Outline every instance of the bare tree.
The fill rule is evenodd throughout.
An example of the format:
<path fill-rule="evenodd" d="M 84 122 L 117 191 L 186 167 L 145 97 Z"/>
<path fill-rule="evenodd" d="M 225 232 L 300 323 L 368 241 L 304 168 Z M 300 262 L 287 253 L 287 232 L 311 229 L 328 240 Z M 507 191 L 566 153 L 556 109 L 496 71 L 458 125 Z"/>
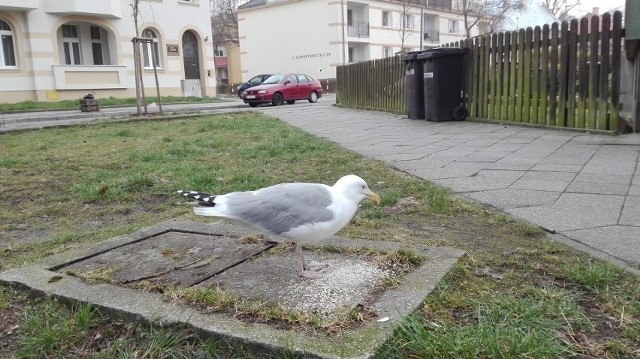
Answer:
<path fill-rule="evenodd" d="M 401 52 L 404 52 L 404 45 L 406 41 L 413 31 L 415 27 L 415 16 L 412 11 L 416 6 L 419 1 L 413 0 L 397 0 L 400 17 L 400 21 L 398 25 L 398 32 L 400 37 L 401 43 Z"/>
<path fill-rule="evenodd" d="M 238 0 L 210 0 L 211 12 L 211 21 L 213 41 L 215 45 L 231 42 L 239 46 L 239 43 L 237 9 L 239 2 Z M 240 1 L 241 4 L 244 1 Z"/>
<path fill-rule="evenodd" d="M 141 62 L 140 49 L 138 41 L 139 35 L 139 27 L 138 23 L 139 11 L 139 4 L 140 0 L 131 0 L 129 3 L 132 9 L 132 14 L 135 30 L 135 38 L 133 42 L 134 50 L 134 68 L 136 84 L 137 112 L 139 117 L 141 114 L 141 106 L 144 106 L 144 113 L 147 114 L 147 106 L 145 96 Z"/>
<path fill-rule="evenodd" d="M 471 30 L 481 22 L 485 24 L 489 33 L 499 30 L 504 20 L 506 15 L 510 10 L 515 9 L 519 6 L 521 0 L 461 0 L 460 7 L 464 20 L 465 31 L 467 38 L 471 38 Z"/>
<path fill-rule="evenodd" d="M 541 2 L 544 7 L 555 17 L 560 21 L 565 20 L 571 18 L 569 12 L 575 8 L 580 5 L 580 0 L 542 0 Z"/>
<path fill-rule="evenodd" d="M 519 8 L 520 4 L 520 0 L 494 0 L 486 3 L 488 8 L 484 20 L 487 25 L 487 33 L 493 33 L 502 30 L 502 27 L 507 17 L 507 15 L 511 10 L 515 10 Z"/>

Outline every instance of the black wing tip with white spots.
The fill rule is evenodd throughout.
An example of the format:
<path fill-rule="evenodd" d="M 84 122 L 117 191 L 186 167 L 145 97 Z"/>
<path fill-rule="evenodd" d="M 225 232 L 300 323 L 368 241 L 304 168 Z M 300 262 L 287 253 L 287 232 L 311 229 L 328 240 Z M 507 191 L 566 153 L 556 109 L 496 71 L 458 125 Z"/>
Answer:
<path fill-rule="evenodd" d="M 201 192 L 185 190 L 180 190 L 176 192 L 180 194 L 181 194 L 185 197 L 194 199 L 198 201 L 200 205 L 211 206 L 215 206 L 215 202 L 214 201 L 216 197 L 216 196 Z"/>

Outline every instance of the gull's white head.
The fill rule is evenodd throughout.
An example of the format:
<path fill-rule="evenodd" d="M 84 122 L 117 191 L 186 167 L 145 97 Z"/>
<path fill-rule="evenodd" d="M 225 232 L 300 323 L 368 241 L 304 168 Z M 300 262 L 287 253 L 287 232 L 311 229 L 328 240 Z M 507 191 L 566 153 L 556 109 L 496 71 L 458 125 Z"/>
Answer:
<path fill-rule="evenodd" d="M 379 203 L 380 199 L 378 195 L 370 190 L 366 182 L 358 176 L 354 175 L 346 175 L 341 178 L 334 184 L 333 188 L 338 190 L 346 197 L 357 203 L 366 198 L 368 198 L 372 203 L 377 205 Z"/>

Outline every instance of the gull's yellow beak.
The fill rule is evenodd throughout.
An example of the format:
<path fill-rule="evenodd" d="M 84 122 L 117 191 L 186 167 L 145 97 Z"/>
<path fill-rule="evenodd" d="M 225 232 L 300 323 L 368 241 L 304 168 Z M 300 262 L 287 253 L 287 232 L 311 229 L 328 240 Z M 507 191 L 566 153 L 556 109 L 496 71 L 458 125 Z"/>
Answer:
<path fill-rule="evenodd" d="M 367 197 L 370 201 L 372 203 L 375 205 L 378 205 L 380 201 L 380 197 L 375 193 L 374 192 L 370 192 L 366 194 Z"/>

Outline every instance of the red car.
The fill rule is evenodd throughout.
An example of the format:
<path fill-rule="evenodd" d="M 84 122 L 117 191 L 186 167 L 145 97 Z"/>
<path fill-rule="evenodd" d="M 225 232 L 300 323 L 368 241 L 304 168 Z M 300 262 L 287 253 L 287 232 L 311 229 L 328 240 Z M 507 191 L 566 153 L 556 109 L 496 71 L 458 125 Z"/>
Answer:
<path fill-rule="evenodd" d="M 244 103 L 248 103 L 251 107 L 255 107 L 262 103 L 271 103 L 275 106 L 282 105 L 285 101 L 289 104 L 293 104 L 297 100 L 307 100 L 311 103 L 317 102 L 318 98 L 322 97 L 323 91 L 320 82 L 304 74 L 287 74 L 285 75 L 274 75 L 265 80 L 261 85 L 249 88 L 244 91 L 242 95 Z"/>

